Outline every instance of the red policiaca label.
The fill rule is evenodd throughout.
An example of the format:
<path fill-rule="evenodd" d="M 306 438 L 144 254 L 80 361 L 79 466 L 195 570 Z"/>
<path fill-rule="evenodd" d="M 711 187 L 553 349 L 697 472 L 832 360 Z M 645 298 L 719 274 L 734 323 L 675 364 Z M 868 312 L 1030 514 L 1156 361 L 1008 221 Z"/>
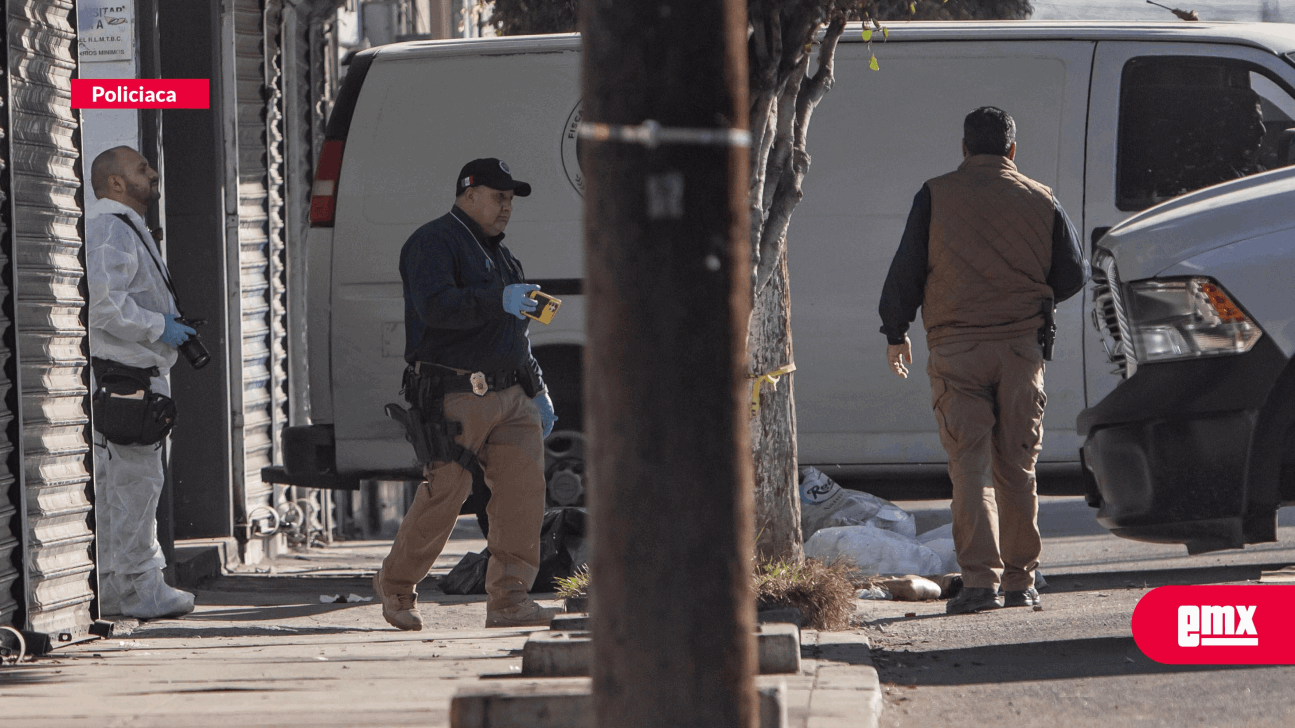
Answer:
<path fill-rule="evenodd" d="M 208 79 L 72 79 L 71 104 L 74 109 L 208 109 L 210 105 L 210 83 Z"/>
<path fill-rule="evenodd" d="M 1136 644 L 1148 658 L 1163 664 L 1239 664 L 1262 665 L 1295 664 L 1295 585 L 1261 585 L 1231 586 L 1168 586 L 1156 588 L 1141 598 L 1132 614 L 1132 629 Z"/>

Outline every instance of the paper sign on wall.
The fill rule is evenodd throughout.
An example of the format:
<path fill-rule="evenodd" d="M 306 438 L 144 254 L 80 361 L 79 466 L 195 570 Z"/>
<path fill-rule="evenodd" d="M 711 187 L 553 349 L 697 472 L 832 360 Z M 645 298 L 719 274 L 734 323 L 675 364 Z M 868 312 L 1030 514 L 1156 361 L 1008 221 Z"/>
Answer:
<path fill-rule="evenodd" d="M 79 0 L 78 5 L 78 31 L 79 59 L 81 63 L 113 61 L 130 61 L 133 57 L 134 34 L 133 3 L 128 0 Z"/>

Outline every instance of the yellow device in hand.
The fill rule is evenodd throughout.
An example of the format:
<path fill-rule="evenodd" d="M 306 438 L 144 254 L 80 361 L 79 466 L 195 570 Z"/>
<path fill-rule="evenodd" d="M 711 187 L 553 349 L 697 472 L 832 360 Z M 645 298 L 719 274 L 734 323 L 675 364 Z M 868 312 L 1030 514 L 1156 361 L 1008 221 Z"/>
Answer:
<path fill-rule="evenodd" d="M 527 297 L 540 303 L 533 312 L 523 312 L 525 316 L 546 325 L 550 324 L 557 312 L 561 304 L 561 300 L 537 290 L 527 293 Z"/>

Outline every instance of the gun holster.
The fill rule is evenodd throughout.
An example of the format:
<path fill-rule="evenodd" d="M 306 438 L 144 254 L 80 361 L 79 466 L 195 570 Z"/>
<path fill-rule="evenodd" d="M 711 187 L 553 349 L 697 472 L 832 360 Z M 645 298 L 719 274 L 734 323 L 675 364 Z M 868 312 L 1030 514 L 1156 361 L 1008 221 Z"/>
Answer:
<path fill-rule="evenodd" d="M 1038 331 L 1038 341 L 1041 345 L 1044 361 L 1051 361 L 1053 357 L 1057 329 L 1055 321 L 1055 307 L 1052 299 L 1046 299 L 1042 311 L 1044 322 Z"/>
<path fill-rule="evenodd" d="M 477 458 L 473 452 L 456 441 L 456 437 L 463 432 L 461 423 L 448 421 L 444 411 L 444 389 L 439 376 L 432 373 L 417 373 L 412 366 L 406 369 L 401 392 L 409 405 L 408 410 L 392 402 L 384 407 L 387 416 L 395 420 L 403 426 L 406 438 L 414 448 L 418 461 L 425 465 L 441 462 L 455 462 L 467 470 Z"/>

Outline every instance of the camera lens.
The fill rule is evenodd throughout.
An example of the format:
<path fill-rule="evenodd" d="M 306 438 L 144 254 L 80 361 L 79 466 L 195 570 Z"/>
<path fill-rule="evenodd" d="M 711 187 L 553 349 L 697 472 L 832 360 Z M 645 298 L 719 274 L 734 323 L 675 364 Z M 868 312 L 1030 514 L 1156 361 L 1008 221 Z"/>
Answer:
<path fill-rule="evenodd" d="M 206 348 L 201 341 L 200 337 L 195 334 L 179 346 L 178 350 L 186 359 L 193 369 L 200 369 L 210 362 L 211 358 Z"/>

